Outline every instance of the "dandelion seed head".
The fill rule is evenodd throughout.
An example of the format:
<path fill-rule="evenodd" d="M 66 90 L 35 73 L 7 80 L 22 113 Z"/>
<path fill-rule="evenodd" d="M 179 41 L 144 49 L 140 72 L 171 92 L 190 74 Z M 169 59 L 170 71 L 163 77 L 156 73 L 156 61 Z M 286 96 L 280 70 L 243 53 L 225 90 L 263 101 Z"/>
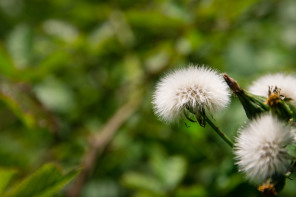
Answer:
<path fill-rule="evenodd" d="M 275 88 L 276 87 L 280 89 L 280 94 L 284 96 L 284 98 L 289 99 L 291 99 L 291 103 L 295 106 L 296 106 L 296 93 L 295 89 L 296 85 L 296 78 L 290 75 L 278 74 L 271 74 L 264 76 L 253 82 L 253 83 L 249 88 L 249 92 L 256 95 L 267 97 L 269 96 L 268 93 L 269 87 Z"/>
<path fill-rule="evenodd" d="M 252 121 L 239 131 L 239 135 L 236 141 L 234 151 L 239 169 L 241 171 L 246 174 L 246 177 L 251 181 L 255 183 L 261 183 L 276 174 L 281 174 L 285 173 L 288 169 L 289 165 L 289 158 L 285 147 L 289 144 L 294 140 L 294 131 L 288 126 L 274 117 L 270 114 L 265 114 L 256 119 Z"/>
<path fill-rule="evenodd" d="M 172 122 L 178 119 L 183 114 L 186 107 L 193 109 L 196 113 L 202 109 L 207 109 L 212 112 L 218 111 L 226 107 L 229 102 L 229 93 L 227 86 L 222 77 L 218 73 L 218 72 L 209 68 L 204 67 L 190 66 L 190 67 L 177 70 L 173 71 L 168 74 L 157 84 L 155 92 L 153 96 L 153 104 L 155 112 L 160 118 L 167 122 Z"/>

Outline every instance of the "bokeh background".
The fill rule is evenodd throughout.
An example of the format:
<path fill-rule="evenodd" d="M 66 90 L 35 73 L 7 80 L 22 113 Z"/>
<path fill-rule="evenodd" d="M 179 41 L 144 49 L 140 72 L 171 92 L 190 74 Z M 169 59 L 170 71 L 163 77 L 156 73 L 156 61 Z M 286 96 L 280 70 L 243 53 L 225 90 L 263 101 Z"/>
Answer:
<path fill-rule="evenodd" d="M 186 122 L 187 126 L 183 122 L 173 125 L 166 125 L 154 115 L 151 102 L 155 85 L 161 76 L 173 68 L 183 67 L 192 64 L 207 65 L 226 73 L 237 80 L 242 87 L 248 87 L 253 80 L 266 73 L 281 72 L 295 74 L 296 56 L 296 0 L 242 0 L 238 1 L 208 0 L 140 0 L 136 1 L 126 0 L 0 0 L 0 165 L 2 169 L 17 169 L 15 183 L 49 161 L 56 163 L 65 171 L 73 168 L 84 167 L 79 176 L 60 192 L 57 196 L 110 197 L 121 197 L 130 196 L 139 197 L 170 196 L 190 197 L 235 196 L 261 196 L 254 186 L 246 182 L 235 166 L 232 151 L 209 127 L 203 128 L 196 124 Z M 217 125 L 234 140 L 238 128 L 247 120 L 244 111 L 235 97 L 227 110 L 214 115 Z M 295 180 L 288 180 L 285 188 L 279 196 L 296 196 Z"/>

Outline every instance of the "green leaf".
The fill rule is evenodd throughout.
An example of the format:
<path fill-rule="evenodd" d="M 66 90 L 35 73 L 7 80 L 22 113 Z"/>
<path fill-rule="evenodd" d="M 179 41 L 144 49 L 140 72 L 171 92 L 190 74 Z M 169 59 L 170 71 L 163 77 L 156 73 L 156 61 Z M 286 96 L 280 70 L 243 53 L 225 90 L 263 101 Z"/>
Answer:
<path fill-rule="evenodd" d="M 32 28 L 27 25 L 23 24 L 19 24 L 21 25 L 17 25 L 9 35 L 8 39 L 7 40 L 7 47 L 16 68 L 23 68 L 27 67 L 30 63 L 31 58 L 32 54 L 33 38 L 33 32 Z"/>
<path fill-rule="evenodd" d="M 163 169 L 163 178 L 165 185 L 168 189 L 172 189 L 177 186 L 176 185 L 180 183 L 180 182 L 183 178 L 186 172 L 187 164 L 186 166 L 186 161 L 183 157 L 179 156 L 173 156 L 168 158 Z"/>
<path fill-rule="evenodd" d="M 54 133 L 58 131 L 58 125 L 55 118 L 51 112 L 46 109 L 43 105 L 38 99 L 32 90 L 31 86 L 25 83 L 17 83 L 12 81 L 5 78 L 0 78 L 0 100 L 4 102 L 25 125 L 29 128 L 39 127 L 40 128 L 45 128 Z"/>
<path fill-rule="evenodd" d="M 149 175 L 147 175 L 135 172 L 130 172 L 124 175 L 122 180 L 124 185 L 125 185 L 130 188 L 136 189 L 153 192 L 159 194 L 161 194 L 163 191 L 162 185 L 159 181 L 159 180 Z"/>
<path fill-rule="evenodd" d="M 173 18 L 169 16 L 166 16 L 162 13 L 154 11 L 145 11 L 145 12 L 137 10 L 130 10 L 126 12 L 127 21 L 132 25 L 145 27 L 149 27 L 153 28 L 153 30 L 169 28 L 175 29 L 173 28 L 179 28 L 186 24 L 186 20 L 178 18 Z M 145 21 L 145 23 L 142 22 Z"/>
<path fill-rule="evenodd" d="M 78 171 L 74 170 L 64 175 L 61 172 L 59 168 L 55 165 L 50 163 L 51 164 L 46 164 L 34 173 L 28 177 L 26 178 L 18 184 L 4 196 L 25 197 L 50 197 L 57 193 L 68 183 L 74 178 L 78 175 Z"/>
<path fill-rule="evenodd" d="M 16 170 L 12 169 L 0 169 L 0 194 L 2 194 L 5 190 L 7 186 L 13 177 L 16 173 Z"/>
<path fill-rule="evenodd" d="M 202 197 L 209 196 L 208 191 L 201 185 L 194 185 L 192 186 L 188 186 L 184 187 L 184 186 L 178 189 L 176 193 L 176 196 L 179 197 L 191 197 L 193 196 L 198 197 Z"/>
<path fill-rule="evenodd" d="M 11 59 L 7 53 L 1 45 L 0 48 L 0 73 L 8 76 L 13 75 L 15 72 L 15 66 L 14 68 L 13 63 Z"/>
<path fill-rule="evenodd" d="M 162 150 L 155 146 L 155 150 L 153 154 L 151 155 L 150 164 L 153 170 L 157 177 L 161 182 L 164 188 L 164 189 L 169 190 L 175 188 L 180 181 L 181 181 L 184 176 L 186 172 L 187 168 L 186 160 L 182 157 L 180 156 L 172 156 L 168 157 Z"/>
<path fill-rule="evenodd" d="M 289 155 L 296 158 L 296 143 L 293 143 L 288 145 L 287 144 L 286 149 Z"/>

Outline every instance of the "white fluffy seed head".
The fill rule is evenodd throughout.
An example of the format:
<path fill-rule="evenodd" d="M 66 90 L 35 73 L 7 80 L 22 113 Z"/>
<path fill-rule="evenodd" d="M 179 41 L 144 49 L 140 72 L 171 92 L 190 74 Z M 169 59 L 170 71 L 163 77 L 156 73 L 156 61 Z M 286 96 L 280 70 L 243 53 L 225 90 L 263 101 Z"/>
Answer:
<path fill-rule="evenodd" d="M 252 182 L 261 184 L 263 182 L 274 175 L 278 175 L 287 172 L 289 165 L 288 156 L 287 152 L 285 148 L 288 144 L 292 143 L 294 137 L 294 133 L 291 128 L 284 123 L 280 121 L 275 117 L 270 114 L 266 114 L 252 121 L 239 131 L 239 135 L 236 141 L 234 151 L 239 169 L 241 171 L 246 174 L 246 177 Z"/>
<path fill-rule="evenodd" d="M 184 111 L 187 106 L 194 110 L 196 113 L 202 109 L 207 109 L 211 112 L 216 112 L 227 106 L 230 101 L 228 88 L 221 75 L 219 75 L 217 71 L 204 67 L 190 66 L 190 67 L 177 70 L 171 72 L 164 77 L 156 86 L 156 90 L 153 96 L 153 102 L 155 113 L 162 119 L 167 122 L 173 122 L 183 115 Z"/>
<path fill-rule="evenodd" d="M 278 74 L 271 74 L 262 77 L 255 81 L 253 83 L 249 88 L 249 92 L 253 94 L 261 96 L 268 97 L 268 93 L 269 87 L 273 87 L 273 88 L 277 87 L 281 89 L 280 94 L 284 96 L 286 98 L 291 99 L 291 103 L 295 106 L 296 106 L 296 93 L 295 89 L 296 85 L 296 78 L 290 75 Z"/>

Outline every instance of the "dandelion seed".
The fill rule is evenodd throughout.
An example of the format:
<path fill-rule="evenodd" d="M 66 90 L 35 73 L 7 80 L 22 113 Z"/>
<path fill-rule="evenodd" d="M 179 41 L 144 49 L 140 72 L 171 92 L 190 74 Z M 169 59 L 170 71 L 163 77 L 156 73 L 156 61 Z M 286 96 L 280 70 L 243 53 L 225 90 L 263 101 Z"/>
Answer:
<path fill-rule="evenodd" d="M 219 75 L 217 71 L 204 67 L 200 67 L 190 66 L 190 67 L 177 70 L 172 72 L 167 75 L 157 84 L 155 92 L 153 96 L 153 102 L 155 113 L 162 119 L 167 122 L 172 122 L 181 117 L 187 107 L 195 113 L 199 113 L 206 109 L 213 113 L 226 107 L 229 102 L 229 96 L 230 96 L 227 85 L 224 81 L 222 76 Z"/>
<path fill-rule="evenodd" d="M 275 117 L 270 114 L 265 114 L 249 123 L 248 125 L 240 130 L 239 135 L 235 144 L 235 150 L 234 152 L 236 157 L 239 170 L 245 173 L 247 178 L 251 181 L 255 183 L 261 183 L 270 178 L 274 175 L 279 175 L 287 172 L 289 165 L 289 157 L 285 148 L 289 144 L 293 142 L 294 135 L 290 127 L 283 122 L 281 122 Z"/>
<path fill-rule="evenodd" d="M 249 91 L 253 94 L 266 97 L 269 97 L 270 91 L 274 91 L 274 89 L 277 89 L 281 92 L 279 92 L 282 99 L 290 101 L 295 107 L 296 105 L 296 93 L 295 89 L 296 85 L 296 78 L 290 75 L 278 74 L 273 74 L 271 75 L 267 75 L 262 77 L 257 80 L 250 86 Z"/>

